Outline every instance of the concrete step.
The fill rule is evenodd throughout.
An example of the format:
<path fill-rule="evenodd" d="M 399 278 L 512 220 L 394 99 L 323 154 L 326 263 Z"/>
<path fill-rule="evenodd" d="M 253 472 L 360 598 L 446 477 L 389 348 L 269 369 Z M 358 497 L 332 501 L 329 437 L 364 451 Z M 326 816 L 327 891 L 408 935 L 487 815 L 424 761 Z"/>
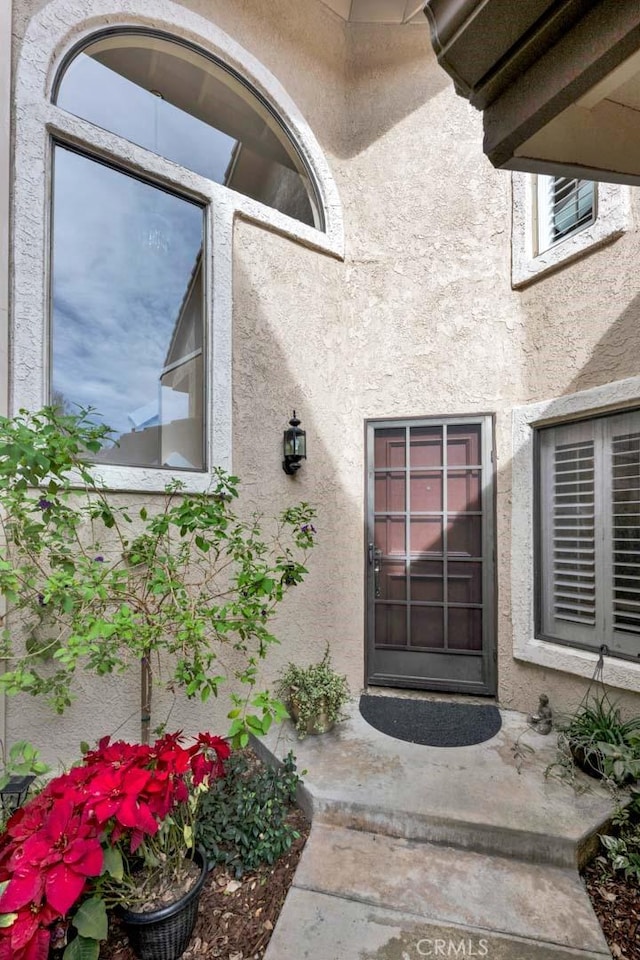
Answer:
<path fill-rule="evenodd" d="M 600 960 L 611 956 L 581 881 L 574 870 L 537 865 L 450 848 L 314 823 L 291 889 L 264 960 L 416 960 L 420 957 L 486 957 L 490 960 Z"/>
<path fill-rule="evenodd" d="M 556 945 L 494 934 L 488 931 L 420 920 L 414 915 L 389 910 L 349 900 L 341 900 L 325 894 L 292 888 L 289 892 L 281 915 L 265 955 L 265 960 L 420 960 L 425 957 L 452 960 L 465 960 L 483 958 L 487 960 L 601 960 L 612 957 L 610 953 L 576 950 Z"/>
<path fill-rule="evenodd" d="M 453 924 L 473 927 L 598 952 L 605 943 L 582 882 L 574 869 L 535 864 L 426 843 L 419 843 L 319 824 L 314 825 L 295 878 L 297 887 Z"/>
<path fill-rule="evenodd" d="M 567 867 L 584 864 L 597 845 L 597 834 L 610 817 L 615 805 L 606 790 L 592 780 L 586 793 L 577 793 L 565 783 L 545 777 L 545 769 L 556 759 L 555 737 L 544 737 L 528 729 L 523 715 L 502 710 L 503 727 L 492 740 L 469 747 L 445 748 L 422 746 L 398 741 L 375 730 L 362 718 L 354 702 L 348 719 L 324 736 L 299 740 L 288 722 L 255 745 L 265 758 L 282 757 L 291 749 L 296 756 L 299 770 L 306 770 L 300 801 L 313 821 L 417 841 L 439 843 L 477 852 Z M 533 748 L 520 767 L 515 763 L 513 749 L 519 743 Z"/>

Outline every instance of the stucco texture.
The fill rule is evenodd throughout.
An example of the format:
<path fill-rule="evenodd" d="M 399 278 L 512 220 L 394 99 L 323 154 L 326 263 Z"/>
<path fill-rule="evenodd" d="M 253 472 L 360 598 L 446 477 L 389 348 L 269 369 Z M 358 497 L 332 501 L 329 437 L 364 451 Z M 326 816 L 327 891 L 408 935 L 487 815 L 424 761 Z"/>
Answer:
<path fill-rule="evenodd" d="M 636 268 L 640 247 L 636 230 L 519 291 L 511 289 L 511 175 L 493 169 L 482 153 L 481 118 L 455 92 L 431 52 L 427 25 L 389 26 L 344 23 L 316 0 L 203 0 L 182 6 L 211 19 L 262 62 L 278 79 L 314 131 L 335 178 L 343 209 L 346 257 L 343 262 L 247 222 L 235 222 L 233 258 L 233 470 L 242 478 L 244 507 L 274 513 L 298 498 L 312 502 L 318 509 L 318 536 L 307 582 L 288 596 L 276 631 L 283 642 L 268 662 L 267 681 L 289 658 L 301 663 L 320 656 L 329 641 L 337 668 L 347 673 L 354 692 L 363 687 L 365 539 L 364 522 L 364 420 L 370 418 L 489 413 L 496 414 L 498 699 L 505 707 L 534 710 L 540 692 L 547 692 L 555 709 L 566 709 L 583 695 L 586 680 L 514 661 L 511 622 L 511 411 L 514 406 L 568 393 L 637 374 L 637 333 L 640 308 Z M 7 726 L 11 737 L 34 736 L 34 728 L 52 732 L 62 752 L 74 742 L 110 731 L 136 708 L 137 685 L 119 680 L 86 687 L 67 719 L 50 721 L 41 707 L 10 701 Z M 307 429 L 309 458 L 294 480 L 285 476 L 279 462 L 282 431 L 294 406 Z M 213 705 L 203 711 L 179 702 L 170 725 L 224 727 L 224 707 Z M 14 58 L 21 56 L 21 35 L 42 1 L 17 0 L 14 21 Z M 626 694 L 628 708 L 638 702 Z"/>

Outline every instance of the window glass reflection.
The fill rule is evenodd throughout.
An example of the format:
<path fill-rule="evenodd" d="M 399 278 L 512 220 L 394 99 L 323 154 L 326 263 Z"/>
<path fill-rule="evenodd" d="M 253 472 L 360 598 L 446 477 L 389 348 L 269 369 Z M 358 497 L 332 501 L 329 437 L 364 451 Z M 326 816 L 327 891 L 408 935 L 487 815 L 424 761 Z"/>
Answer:
<path fill-rule="evenodd" d="M 111 463 L 204 470 L 203 288 L 202 275 L 203 211 L 198 205 L 58 145 L 54 161 L 52 253 L 52 402 L 71 411 L 77 405 L 94 407 L 115 432 L 119 444 L 102 452 L 101 459 Z"/>
<path fill-rule="evenodd" d="M 310 184 L 304 167 L 286 133 L 250 90 L 212 61 L 179 44 L 156 37 L 124 34 L 97 40 L 75 57 L 65 72 L 56 98 L 59 106 L 203 176 L 253 198 L 309 225 L 315 225 Z"/>

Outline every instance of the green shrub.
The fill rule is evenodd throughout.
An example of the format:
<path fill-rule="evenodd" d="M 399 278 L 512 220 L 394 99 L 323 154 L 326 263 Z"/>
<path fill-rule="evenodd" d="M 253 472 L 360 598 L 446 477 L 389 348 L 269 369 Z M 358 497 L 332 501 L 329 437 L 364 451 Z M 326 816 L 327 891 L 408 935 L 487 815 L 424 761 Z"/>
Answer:
<path fill-rule="evenodd" d="M 604 873 L 609 876 L 615 873 L 622 873 L 626 879 L 640 883 L 640 791 L 632 789 L 631 794 L 632 799 L 627 807 L 619 809 L 613 818 L 613 825 L 616 829 L 614 834 L 600 835 L 600 839 L 606 855 L 597 858 Z"/>
<path fill-rule="evenodd" d="M 197 839 L 198 845 L 203 848 L 210 863 L 226 864 L 239 877 L 263 863 L 272 864 L 289 849 L 299 834 L 286 820 L 296 795 L 296 787 L 301 780 L 296 771 L 295 759 L 291 751 L 278 769 L 262 766 L 254 768 L 241 753 L 234 753 L 225 764 L 226 776 L 215 781 L 208 793 L 201 798 L 198 814 Z"/>

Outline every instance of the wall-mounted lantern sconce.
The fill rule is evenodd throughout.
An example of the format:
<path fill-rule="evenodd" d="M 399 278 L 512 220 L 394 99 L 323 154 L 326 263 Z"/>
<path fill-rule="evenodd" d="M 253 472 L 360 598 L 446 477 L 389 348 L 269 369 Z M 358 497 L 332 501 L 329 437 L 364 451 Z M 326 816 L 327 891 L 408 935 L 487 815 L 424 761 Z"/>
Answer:
<path fill-rule="evenodd" d="M 284 472 L 289 475 L 294 475 L 301 466 L 301 460 L 306 459 L 306 432 L 299 428 L 300 421 L 296 416 L 294 409 L 293 416 L 289 421 L 290 426 L 284 432 L 283 444 L 284 458 L 282 464 Z"/>

